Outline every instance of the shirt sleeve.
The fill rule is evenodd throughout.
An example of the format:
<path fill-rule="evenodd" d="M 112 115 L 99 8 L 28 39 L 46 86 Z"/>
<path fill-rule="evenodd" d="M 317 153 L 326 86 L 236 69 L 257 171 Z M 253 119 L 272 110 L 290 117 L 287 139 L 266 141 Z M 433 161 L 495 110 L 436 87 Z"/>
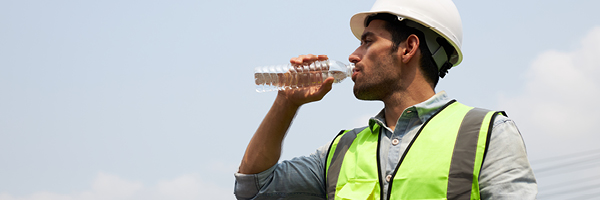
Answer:
<path fill-rule="evenodd" d="M 236 179 L 234 192 L 237 199 L 310 199 L 326 199 L 325 186 L 325 166 L 329 144 L 317 149 L 315 152 L 308 156 L 297 157 L 290 160 L 283 161 L 264 171 L 257 174 L 248 174 L 234 173 Z"/>
<path fill-rule="evenodd" d="M 535 199 L 537 194 L 537 183 L 527 157 L 525 145 L 520 133 L 512 120 L 504 116 L 498 115 L 494 122 L 488 149 L 486 157 L 484 159 L 480 176 L 480 194 L 483 200 L 492 200 Z"/>

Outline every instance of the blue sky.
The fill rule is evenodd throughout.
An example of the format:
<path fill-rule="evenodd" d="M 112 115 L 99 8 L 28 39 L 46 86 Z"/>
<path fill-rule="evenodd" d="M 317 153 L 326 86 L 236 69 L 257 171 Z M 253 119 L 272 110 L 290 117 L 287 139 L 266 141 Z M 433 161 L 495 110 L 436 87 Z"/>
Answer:
<path fill-rule="evenodd" d="M 307 0 L 290 2 L 284 1 L 107 1 L 14 1 L 0 1 L 0 163 L 0 200 L 95 199 L 232 199 L 233 176 L 250 138 L 272 103 L 276 93 L 255 93 L 252 72 L 255 67 L 287 63 L 290 58 L 302 54 L 328 54 L 330 58 L 346 62 L 348 56 L 359 44 L 349 30 L 349 19 L 354 13 L 369 10 L 374 1 Z M 599 98 L 600 81 L 595 77 L 600 71 L 600 17 L 595 14 L 600 2 L 596 1 L 500 1 L 493 2 L 456 0 L 463 22 L 463 62 L 442 79 L 436 90 L 445 91 L 452 97 L 468 105 L 506 111 L 518 123 L 535 170 L 553 166 L 542 159 L 597 149 L 598 134 L 593 125 L 599 120 L 595 99 Z M 379 102 L 364 102 L 355 99 L 351 93 L 352 81 L 345 81 L 337 85 L 321 102 L 308 104 L 302 107 L 284 143 L 283 159 L 309 154 L 332 139 L 339 130 L 361 126 L 384 106 Z M 540 186 L 540 195 L 550 193 L 550 185 L 586 176 L 600 175 L 600 169 L 592 163 L 592 167 L 572 169 L 564 168 L 536 173 Z M 575 195 L 585 195 L 587 191 L 580 191 Z M 599 184 L 597 180 L 585 184 Z"/>

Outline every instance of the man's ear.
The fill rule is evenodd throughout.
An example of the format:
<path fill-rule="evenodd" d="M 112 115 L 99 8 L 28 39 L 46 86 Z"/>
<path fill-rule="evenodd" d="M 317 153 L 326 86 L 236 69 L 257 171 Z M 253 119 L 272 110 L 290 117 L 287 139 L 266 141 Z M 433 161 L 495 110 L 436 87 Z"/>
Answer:
<path fill-rule="evenodd" d="M 416 35 L 412 34 L 402 43 L 404 43 L 400 49 L 399 48 L 402 57 L 402 61 L 403 63 L 407 63 L 411 61 L 411 60 L 415 58 L 418 51 L 418 48 L 420 44 L 420 40 L 419 39 Z"/>

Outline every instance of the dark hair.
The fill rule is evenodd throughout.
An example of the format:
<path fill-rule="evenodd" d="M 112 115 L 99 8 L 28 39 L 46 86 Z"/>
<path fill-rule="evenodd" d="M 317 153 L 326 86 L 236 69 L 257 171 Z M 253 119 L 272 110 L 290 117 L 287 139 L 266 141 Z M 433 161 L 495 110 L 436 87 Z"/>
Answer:
<path fill-rule="evenodd" d="M 392 51 L 397 51 L 400 43 L 406 40 L 409 36 L 413 34 L 418 37 L 420 42 L 419 48 L 422 56 L 420 60 L 420 66 L 423 76 L 425 76 L 427 82 L 434 88 L 437 84 L 439 80 L 439 74 L 438 69 L 427 46 L 425 38 L 424 33 L 420 31 L 415 28 L 407 26 L 404 20 L 400 21 L 397 16 L 387 13 L 380 13 L 369 16 L 366 20 L 365 26 L 368 26 L 370 22 L 377 19 L 386 21 L 385 29 L 391 33 L 393 46 L 392 47 Z"/>

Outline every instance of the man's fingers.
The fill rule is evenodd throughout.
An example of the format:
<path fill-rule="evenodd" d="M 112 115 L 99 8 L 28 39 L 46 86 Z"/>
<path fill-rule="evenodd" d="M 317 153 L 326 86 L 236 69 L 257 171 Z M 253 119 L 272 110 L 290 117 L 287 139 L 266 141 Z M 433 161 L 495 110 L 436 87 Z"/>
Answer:
<path fill-rule="evenodd" d="M 297 57 L 290 59 L 290 63 L 293 65 L 309 65 L 315 62 L 316 61 L 324 61 L 328 59 L 327 55 L 320 55 L 308 54 L 306 55 L 301 55 Z"/>
<path fill-rule="evenodd" d="M 309 65 L 316 61 L 317 60 L 317 56 L 312 54 L 307 54 L 309 55 L 305 55 L 301 56 L 302 60 L 302 64 L 305 65 Z"/>
<path fill-rule="evenodd" d="M 318 56 L 317 60 L 319 61 L 323 61 L 328 60 L 328 56 L 326 55 L 318 55 L 317 58 Z"/>

